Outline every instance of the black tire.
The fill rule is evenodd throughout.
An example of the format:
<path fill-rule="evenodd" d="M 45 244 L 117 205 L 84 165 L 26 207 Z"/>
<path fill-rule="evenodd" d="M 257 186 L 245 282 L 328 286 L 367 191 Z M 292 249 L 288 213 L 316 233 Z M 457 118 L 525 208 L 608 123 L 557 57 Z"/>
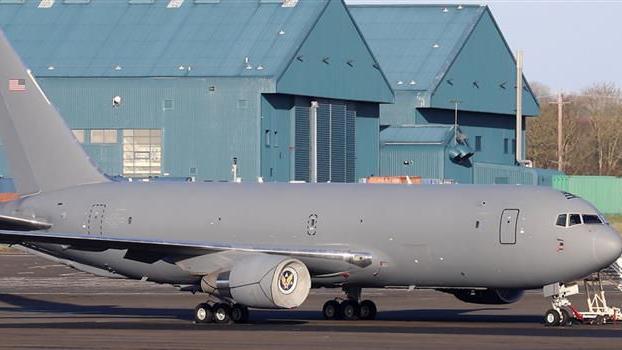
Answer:
<path fill-rule="evenodd" d="M 570 312 L 566 309 L 561 309 L 560 313 L 561 313 L 560 325 L 563 327 L 571 327 L 573 324 L 573 318 Z"/>
<path fill-rule="evenodd" d="M 213 314 L 213 320 L 215 323 L 222 324 L 227 324 L 231 322 L 231 308 L 228 304 L 222 303 L 218 303 L 213 306 L 212 310 Z"/>
<path fill-rule="evenodd" d="M 340 305 L 340 309 L 342 318 L 345 320 L 358 320 L 360 316 L 360 308 L 359 303 L 355 300 L 344 300 Z"/>
<path fill-rule="evenodd" d="M 203 303 L 196 306 L 194 312 L 194 319 L 195 323 L 207 323 L 212 322 L 213 312 L 212 314 L 212 309 L 210 305 L 206 303 Z"/>
<path fill-rule="evenodd" d="M 234 304 L 231 308 L 231 313 L 230 311 L 231 319 L 234 323 L 245 323 L 248 321 L 249 317 L 249 312 L 247 307 L 243 305 L 239 304 Z"/>
<path fill-rule="evenodd" d="M 598 325 L 605 325 L 607 321 L 605 316 L 600 315 L 595 318 L 595 324 Z"/>
<path fill-rule="evenodd" d="M 377 310 L 376 306 L 374 302 L 370 300 L 365 300 L 360 303 L 360 319 L 365 320 L 374 320 L 376 316 L 377 312 Z"/>
<path fill-rule="evenodd" d="M 340 312 L 340 305 L 337 301 L 333 300 L 328 300 L 324 305 L 322 311 L 323 317 L 328 320 L 334 320 L 339 318 Z"/>
<path fill-rule="evenodd" d="M 561 318 L 561 314 L 556 310 L 555 309 L 551 309 L 546 312 L 544 316 L 544 320 L 545 326 L 550 327 L 556 327 L 560 325 Z"/>

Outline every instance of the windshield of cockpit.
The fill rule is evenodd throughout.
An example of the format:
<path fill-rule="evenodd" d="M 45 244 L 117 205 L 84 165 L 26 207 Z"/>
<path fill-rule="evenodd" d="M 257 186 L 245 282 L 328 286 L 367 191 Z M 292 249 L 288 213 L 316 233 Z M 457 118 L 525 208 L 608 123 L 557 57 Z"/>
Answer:
<path fill-rule="evenodd" d="M 608 224 L 605 218 L 599 215 L 595 214 L 559 214 L 557 218 L 556 225 L 562 227 L 570 227 L 583 224 L 589 225 L 600 224 Z"/>

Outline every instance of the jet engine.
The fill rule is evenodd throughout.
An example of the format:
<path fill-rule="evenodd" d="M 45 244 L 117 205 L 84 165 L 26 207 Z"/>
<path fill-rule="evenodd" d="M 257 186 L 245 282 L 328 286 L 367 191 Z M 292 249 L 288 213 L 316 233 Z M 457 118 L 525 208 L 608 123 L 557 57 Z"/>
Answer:
<path fill-rule="evenodd" d="M 311 278 L 308 270 L 304 263 L 297 259 L 274 255 L 258 254 L 241 259 L 228 271 L 211 274 L 203 277 L 201 281 L 201 287 L 204 292 L 226 299 L 231 299 L 236 302 L 253 308 L 288 309 L 300 306 L 307 299 L 311 286 Z"/>
<path fill-rule="evenodd" d="M 444 291 L 452 294 L 460 300 L 467 303 L 495 305 L 506 304 L 510 304 L 516 302 L 521 299 L 524 293 L 524 290 L 516 289 L 487 289 L 481 290 L 459 289 L 455 289 L 448 291 Z"/>

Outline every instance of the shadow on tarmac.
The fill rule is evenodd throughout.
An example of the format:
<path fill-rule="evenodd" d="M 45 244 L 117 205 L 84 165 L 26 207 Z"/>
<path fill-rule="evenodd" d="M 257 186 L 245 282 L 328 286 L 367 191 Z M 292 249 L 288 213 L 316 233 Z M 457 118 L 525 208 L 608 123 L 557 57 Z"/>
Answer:
<path fill-rule="evenodd" d="M 0 302 L 14 307 L 1 307 L 0 311 L 49 314 L 61 313 L 66 315 L 41 315 L 42 322 L 37 322 L 37 318 L 28 318 L 31 322 L 9 323 L 0 323 L 0 329 L 88 329 L 119 330 L 123 329 L 146 330 L 240 331 L 324 332 L 433 334 L 464 335 L 560 336 L 610 338 L 622 338 L 622 329 L 609 327 L 594 327 L 582 326 L 566 328 L 545 328 L 542 324 L 540 316 L 526 315 L 515 315 L 469 314 L 476 311 L 497 310 L 488 308 L 466 309 L 437 309 L 389 311 L 379 312 L 377 321 L 334 321 L 316 322 L 322 320 L 321 313 L 317 311 L 291 310 L 277 311 L 253 310 L 249 324 L 218 325 L 214 324 L 192 324 L 192 310 L 173 308 L 131 308 L 112 305 L 79 305 L 67 303 L 45 301 L 11 294 L 0 295 Z M 101 320 L 102 316 L 113 318 L 135 318 L 149 320 L 144 322 L 112 319 Z M 4 320 L 16 319 L 20 317 L 5 317 Z M 473 327 L 473 323 L 480 323 L 482 327 Z M 61 319 L 72 319 L 67 322 L 57 322 Z M 431 325 L 427 322 L 439 323 Z"/>

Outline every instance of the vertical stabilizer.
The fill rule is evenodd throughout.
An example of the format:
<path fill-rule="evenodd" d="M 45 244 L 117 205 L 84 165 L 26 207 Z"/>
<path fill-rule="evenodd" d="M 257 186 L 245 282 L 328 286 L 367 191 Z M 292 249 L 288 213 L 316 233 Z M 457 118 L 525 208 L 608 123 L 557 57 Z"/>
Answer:
<path fill-rule="evenodd" d="M 57 190 L 78 185 L 108 181 L 106 177 L 97 170 L 71 132 L 62 118 L 37 84 L 30 71 L 26 69 L 2 32 L 0 30 L 0 137 L 4 144 L 5 154 L 8 160 L 11 174 L 19 195 L 26 195 Z"/>

